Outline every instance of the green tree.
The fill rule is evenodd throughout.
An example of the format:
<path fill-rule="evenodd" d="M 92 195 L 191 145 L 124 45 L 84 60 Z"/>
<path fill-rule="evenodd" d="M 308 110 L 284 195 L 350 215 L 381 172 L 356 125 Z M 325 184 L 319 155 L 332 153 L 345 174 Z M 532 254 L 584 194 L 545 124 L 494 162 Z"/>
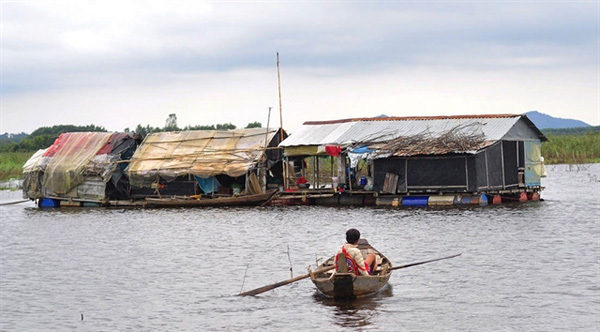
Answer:
<path fill-rule="evenodd" d="M 246 129 L 253 128 L 262 128 L 262 124 L 259 122 L 255 121 L 255 122 L 250 123 L 245 127 Z"/>
<path fill-rule="evenodd" d="M 183 129 L 186 130 L 216 130 L 215 125 L 198 125 L 194 126 L 187 126 Z"/>
<path fill-rule="evenodd" d="M 57 136 L 62 133 L 71 132 L 105 132 L 107 131 L 104 127 L 92 125 L 83 126 L 67 125 L 56 125 L 51 127 L 41 127 L 37 129 L 31 133 L 30 137 L 33 137 L 43 135 L 53 135 Z"/>
<path fill-rule="evenodd" d="M 135 130 L 135 132 L 139 134 L 143 137 L 150 133 L 163 131 L 161 128 L 153 127 L 149 125 L 143 126 L 140 124 L 138 124 Z"/>
<path fill-rule="evenodd" d="M 172 113 L 174 114 L 169 114 L 168 118 L 166 120 L 164 131 L 179 131 L 180 129 L 177 124 L 177 118 L 176 114 Z"/>
<path fill-rule="evenodd" d="M 236 129 L 236 126 L 230 123 L 226 123 L 222 124 L 217 124 L 216 127 L 217 130 L 231 130 Z"/>
<path fill-rule="evenodd" d="M 11 152 L 26 152 L 37 151 L 35 150 L 46 148 L 53 144 L 60 134 L 68 132 L 104 132 L 108 131 L 104 127 L 93 125 L 82 126 L 68 125 L 57 125 L 50 127 L 41 127 L 35 130 L 28 136 L 20 140 L 18 143 L 5 145 L 3 143 L 0 147 L 0 151 Z"/>
<path fill-rule="evenodd" d="M 230 123 L 226 123 L 222 124 L 210 125 L 205 125 L 187 126 L 183 129 L 186 130 L 229 130 L 236 129 L 236 126 Z"/>

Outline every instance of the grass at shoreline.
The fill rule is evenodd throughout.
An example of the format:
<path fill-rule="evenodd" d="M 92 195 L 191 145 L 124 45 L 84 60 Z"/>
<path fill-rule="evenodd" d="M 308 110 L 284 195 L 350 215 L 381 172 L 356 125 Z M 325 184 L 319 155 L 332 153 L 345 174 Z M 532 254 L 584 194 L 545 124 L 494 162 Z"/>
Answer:
<path fill-rule="evenodd" d="M 34 152 L 0 152 L 0 181 L 5 181 L 14 178 L 20 179 L 24 176 L 22 174 L 23 170 L 22 168 L 26 161 L 32 156 Z"/>
<path fill-rule="evenodd" d="M 571 164 L 600 163 L 600 132 L 591 132 L 583 135 L 547 135 L 549 141 L 543 142 L 541 151 L 547 165 L 552 164 Z"/>

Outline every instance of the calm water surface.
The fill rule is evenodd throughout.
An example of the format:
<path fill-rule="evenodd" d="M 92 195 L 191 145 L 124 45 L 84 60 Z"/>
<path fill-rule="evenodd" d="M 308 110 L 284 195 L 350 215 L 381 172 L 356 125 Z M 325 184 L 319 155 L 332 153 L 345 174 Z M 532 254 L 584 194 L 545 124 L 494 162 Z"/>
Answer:
<path fill-rule="evenodd" d="M 441 209 L 390 209 L 368 208 L 290 207 L 218 209 L 71 209 L 39 210 L 30 203 L 1 206 L 0 331 L 116 331 L 287 330 L 469 331 L 600 331 L 600 164 L 579 166 L 560 165 L 548 167 L 548 177 L 543 180 L 543 202 L 482 207 Z M 345 229 L 355 227 L 396 265 L 462 253 L 458 258 L 395 271 L 390 280 L 390 288 L 372 298 L 351 302 L 338 302 L 321 298 L 308 278 L 255 297 L 236 297 L 238 292 L 290 278 L 290 261 L 295 276 L 306 273 L 306 267 L 333 254 L 344 241 Z M 19 201 L 21 193 L 2 191 L 0 202 Z"/>

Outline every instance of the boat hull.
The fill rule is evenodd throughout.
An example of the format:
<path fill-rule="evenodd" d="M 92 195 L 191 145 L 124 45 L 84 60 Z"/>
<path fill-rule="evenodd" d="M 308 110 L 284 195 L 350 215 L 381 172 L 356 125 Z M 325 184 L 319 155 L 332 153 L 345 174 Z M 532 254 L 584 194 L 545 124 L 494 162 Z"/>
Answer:
<path fill-rule="evenodd" d="M 339 299 L 348 299 L 366 297 L 374 295 L 377 293 L 387 285 L 390 277 L 390 273 L 384 276 L 356 276 L 352 274 L 335 274 L 332 278 L 314 279 L 313 282 L 320 293 L 327 297 Z"/>
<path fill-rule="evenodd" d="M 344 299 L 351 299 L 371 296 L 377 293 L 385 287 L 388 283 L 391 273 L 390 269 L 392 265 L 385 256 L 368 244 L 364 238 L 359 243 L 358 247 L 365 256 L 370 253 L 374 253 L 380 257 L 377 270 L 371 275 L 361 275 L 357 276 L 351 273 L 339 273 L 325 272 L 316 274 L 309 270 L 311 280 L 315 285 L 319 293 L 329 298 Z M 335 256 L 331 257 L 322 264 L 318 266 L 317 270 L 333 267 L 335 260 Z"/>
<path fill-rule="evenodd" d="M 145 206 L 150 207 L 191 207 L 214 206 L 257 206 L 266 203 L 276 195 L 276 190 L 272 190 L 261 194 L 238 196 L 195 199 L 170 198 L 145 198 Z"/>

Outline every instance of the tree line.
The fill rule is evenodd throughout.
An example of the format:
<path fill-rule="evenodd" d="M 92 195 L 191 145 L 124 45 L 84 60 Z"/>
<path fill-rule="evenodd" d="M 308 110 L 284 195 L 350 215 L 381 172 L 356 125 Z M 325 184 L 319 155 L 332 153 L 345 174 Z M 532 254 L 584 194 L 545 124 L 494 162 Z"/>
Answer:
<path fill-rule="evenodd" d="M 31 152 L 46 148 L 53 144 L 60 134 L 68 132 L 108 132 L 104 127 L 91 124 L 86 126 L 64 125 L 57 125 L 49 127 L 40 127 L 28 135 L 24 133 L 16 134 L 8 134 L 0 135 L 0 152 Z M 205 125 L 187 126 L 180 128 L 177 123 L 177 118 L 176 114 L 169 114 L 164 127 L 153 127 L 149 125 L 143 126 L 139 123 L 133 131 L 126 127 L 123 132 L 139 134 L 143 137 L 150 133 L 170 131 L 195 130 L 227 130 L 236 129 L 236 126 L 230 123 L 217 124 L 213 125 Z M 253 122 L 248 124 L 245 128 L 262 128 L 261 122 Z"/>

